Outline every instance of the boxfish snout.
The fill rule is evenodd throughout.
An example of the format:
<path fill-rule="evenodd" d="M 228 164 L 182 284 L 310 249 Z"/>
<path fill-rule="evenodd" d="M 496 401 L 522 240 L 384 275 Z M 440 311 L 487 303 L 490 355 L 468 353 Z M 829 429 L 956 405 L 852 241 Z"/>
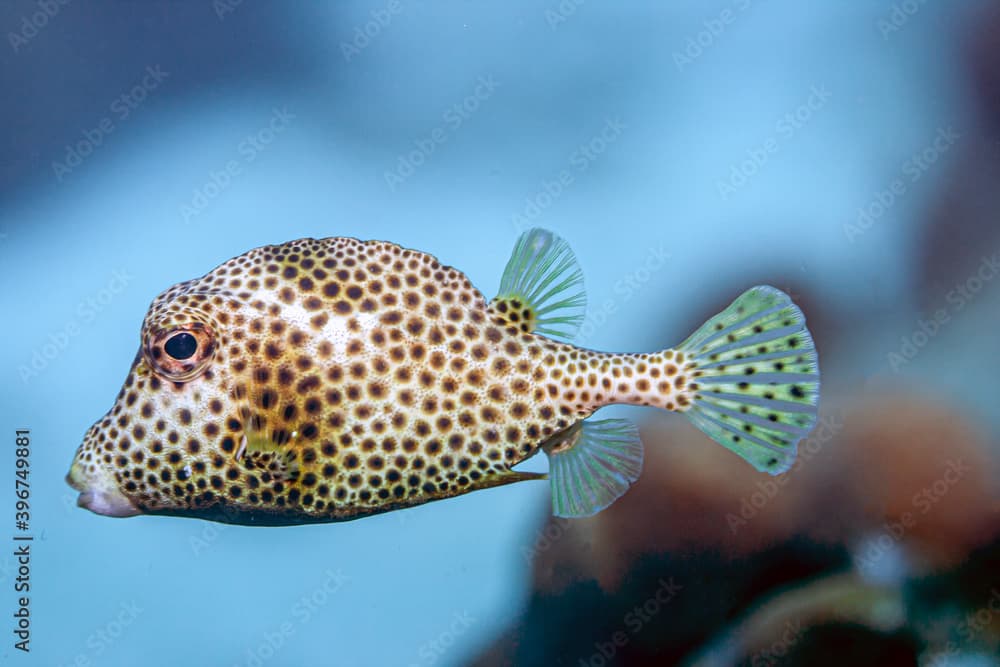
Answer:
<path fill-rule="evenodd" d="M 99 467 L 88 469 L 76 457 L 66 478 L 67 483 L 74 489 L 80 492 L 77 502 L 78 506 L 89 510 L 97 514 L 114 517 L 127 517 L 141 514 L 140 510 L 120 491 L 112 474 L 105 467 Z"/>

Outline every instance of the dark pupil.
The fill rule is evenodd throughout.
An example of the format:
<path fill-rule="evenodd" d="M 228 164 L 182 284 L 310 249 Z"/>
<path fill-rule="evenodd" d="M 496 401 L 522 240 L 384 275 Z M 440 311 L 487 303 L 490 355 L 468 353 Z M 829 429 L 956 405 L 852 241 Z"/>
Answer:
<path fill-rule="evenodd" d="M 167 340 L 164 348 L 168 355 L 175 359 L 180 360 L 188 359 L 197 351 L 197 340 L 191 334 L 185 333 L 180 333 Z"/>

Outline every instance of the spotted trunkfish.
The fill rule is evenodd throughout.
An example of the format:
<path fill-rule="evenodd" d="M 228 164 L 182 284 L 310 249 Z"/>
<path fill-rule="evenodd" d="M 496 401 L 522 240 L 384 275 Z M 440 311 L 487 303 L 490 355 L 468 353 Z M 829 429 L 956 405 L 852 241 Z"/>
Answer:
<path fill-rule="evenodd" d="M 593 351 L 568 343 L 586 314 L 582 273 L 568 244 L 550 232 L 533 228 L 519 237 L 495 297 L 488 302 L 464 274 L 427 254 L 390 243 L 349 238 L 304 239 L 257 248 L 230 260 L 200 278 L 177 284 L 155 298 L 142 324 L 140 348 L 112 409 L 86 432 L 67 477 L 82 507 L 106 516 L 175 515 L 248 525 L 283 525 L 349 520 L 524 480 L 550 480 L 553 513 L 566 518 L 593 515 L 624 494 L 640 475 L 644 453 L 635 425 L 623 419 L 593 419 L 594 411 L 611 404 L 652 406 L 686 414 L 699 429 L 762 471 L 776 475 L 790 469 L 798 443 L 815 424 L 819 386 L 817 355 L 802 313 L 781 290 L 765 286 L 752 287 L 678 346 L 653 353 L 624 354 Z M 549 459 L 548 474 L 518 471 L 513 467 L 543 450 Z"/>

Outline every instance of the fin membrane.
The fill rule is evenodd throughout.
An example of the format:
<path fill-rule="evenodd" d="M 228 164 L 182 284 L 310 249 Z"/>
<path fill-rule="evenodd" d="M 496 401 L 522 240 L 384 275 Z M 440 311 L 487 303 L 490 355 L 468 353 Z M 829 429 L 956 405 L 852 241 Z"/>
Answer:
<path fill-rule="evenodd" d="M 583 275 L 573 252 L 565 241 L 551 232 L 535 227 L 523 233 L 519 238 L 503 273 L 499 292 L 489 306 L 494 318 L 507 326 L 513 326 L 526 333 L 532 332 L 572 339 L 583 323 L 586 309 L 586 298 L 583 286 Z"/>
<path fill-rule="evenodd" d="M 256 370 L 249 378 L 249 382 L 238 382 L 234 384 L 231 393 L 237 405 L 243 433 L 234 453 L 235 459 L 250 467 L 269 471 L 276 479 L 288 481 L 296 479 L 299 473 L 298 453 L 293 444 L 295 431 L 268 428 L 268 414 L 277 409 L 277 397 L 273 391 L 263 386 Z"/>
<path fill-rule="evenodd" d="M 275 481 L 293 482 L 298 479 L 300 472 L 298 461 L 294 453 L 290 451 L 282 453 L 269 454 L 258 451 L 247 451 L 245 455 L 240 459 L 245 467 L 269 473 Z"/>
<path fill-rule="evenodd" d="M 608 506 L 624 494 L 640 475 L 643 461 L 643 450 L 637 427 L 627 420 L 613 419 L 598 421 L 584 420 L 550 441 L 545 447 L 550 462 L 549 477 L 551 482 L 553 514 L 557 516 L 571 518 L 591 516 Z"/>
<path fill-rule="evenodd" d="M 777 474 L 787 471 L 794 464 L 798 442 L 811 431 L 816 421 L 820 379 L 816 349 L 800 309 L 781 291 L 769 286 L 757 286 L 742 294 L 725 310 L 708 321 L 677 348 L 695 362 L 695 392 L 688 416 L 702 431 L 749 462 L 759 471 Z"/>

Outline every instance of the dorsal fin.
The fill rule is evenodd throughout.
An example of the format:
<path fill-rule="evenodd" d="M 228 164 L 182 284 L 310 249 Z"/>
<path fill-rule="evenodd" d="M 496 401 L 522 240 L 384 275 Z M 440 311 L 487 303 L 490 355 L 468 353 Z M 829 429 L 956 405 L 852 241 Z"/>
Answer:
<path fill-rule="evenodd" d="M 535 332 L 546 335 L 572 338 L 583 322 L 586 309 L 586 297 L 583 285 L 583 275 L 575 256 L 567 243 L 552 232 L 537 227 L 522 233 L 504 270 L 498 295 L 490 302 L 489 311 L 493 319 L 504 326 L 516 328 L 525 333 Z"/>

